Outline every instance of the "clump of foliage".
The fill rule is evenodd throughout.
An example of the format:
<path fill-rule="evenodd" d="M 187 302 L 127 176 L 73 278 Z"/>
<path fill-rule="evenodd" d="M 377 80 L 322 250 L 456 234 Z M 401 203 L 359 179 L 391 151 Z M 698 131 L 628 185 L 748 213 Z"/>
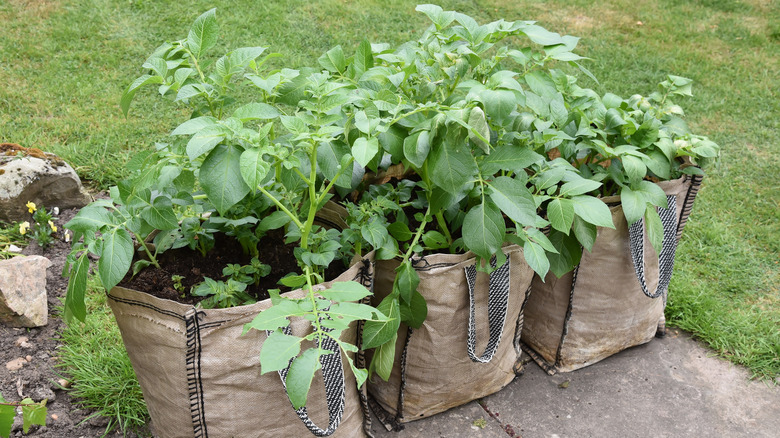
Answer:
<path fill-rule="evenodd" d="M 26 398 L 18 402 L 7 402 L 0 393 L 0 437 L 5 438 L 9 438 L 14 420 L 17 414 L 17 409 L 20 407 L 23 421 L 23 433 L 28 433 L 32 425 L 36 425 L 45 426 L 47 411 L 46 405 L 47 401 L 35 402 L 31 398 Z"/>

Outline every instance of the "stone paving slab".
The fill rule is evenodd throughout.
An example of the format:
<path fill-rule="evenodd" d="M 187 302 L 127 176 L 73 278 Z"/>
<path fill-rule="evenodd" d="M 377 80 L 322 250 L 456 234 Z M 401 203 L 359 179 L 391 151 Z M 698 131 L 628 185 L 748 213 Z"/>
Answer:
<path fill-rule="evenodd" d="M 448 437 L 551 437 L 780 437 L 780 386 L 751 380 L 748 371 L 716 357 L 707 349 L 685 334 L 671 329 L 667 338 L 654 340 L 648 344 L 630 349 L 581 370 L 548 376 L 533 362 L 527 364 L 525 373 L 500 392 L 432 417 L 410 423 L 400 432 L 387 432 L 375 419 L 372 428 L 377 438 Z"/>

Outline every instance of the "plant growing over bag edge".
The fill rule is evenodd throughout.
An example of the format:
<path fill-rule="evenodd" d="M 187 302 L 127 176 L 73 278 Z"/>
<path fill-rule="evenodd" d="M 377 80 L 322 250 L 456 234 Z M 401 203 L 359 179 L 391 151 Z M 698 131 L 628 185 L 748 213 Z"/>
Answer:
<path fill-rule="evenodd" d="M 279 55 L 263 55 L 265 47 L 249 47 L 232 50 L 206 67 L 204 54 L 216 44 L 218 28 L 214 9 L 197 17 L 186 39 L 163 44 L 142 65 L 148 72 L 134 81 L 122 95 L 121 106 L 126 114 L 136 92 L 145 85 L 158 85 L 158 91 L 192 108 L 192 117 L 174 129 L 171 135 L 182 139 L 158 146 L 155 152 L 136 158 L 137 177 L 111 188 L 111 200 L 99 200 L 81 210 L 66 226 L 74 232 L 74 244 L 64 270 L 70 276 L 64 312 L 68 321 L 85 319 L 84 292 L 89 264 L 88 254 L 98 255 L 97 270 L 104 286 L 110 290 L 132 269 L 133 273 L 151 265 L 158 267 L 157 257 L 165 250 L 188 246 L 205 254 L 213 244 L 214 232 L 232 233 L 251 254 L 266 231 L 285 227 L 288 242 L 297 242 L 295 256 L 302 273 L 281 279 L 283 285 L 308 291 L 304 299 L 288 299 L 270 290 L 273 306 L 260 314 L 244 328 L 272 331 L 259 356 L 263 373 L 289 368 L 286 380 L 289 398 L 297 409 L 304 405 L 314 373 L 320 366 L 319 356 L 330 353 L 319 347 L 326 336 L 334 339 L 342 351 L 357 351 L 357 347 L 339 339 L 341 332 L 357 319 L 387 319 L 379 310 L 357 302 L 371 293 L 357 282 L 335 283 L 330 289 L 314 292 L 313 285 L 323 282 L 323 269 L 339 256 L 338 230 L 327 230 L 313 223 L 317 214 L 332 196 L 331 190 L 337 183 L 351 188 L 355 160 L 361 161 L 359 146 L 338 151 L 336 166 L 330 166 L 334 151 L 325 151 L 330 143 L 343 137 L 352 106 L 342 84 L 330 80 L 329 74 L 285 69 L 265 72 L 262 68 L 266 60 Z M 216 293 L 211 301 L 235 304 L 241 302 L 239 282 L 224 283 L 225 287 L 212 280 L 202 286 Z M 309 319 L 314 332 L 303 338 L 283 333 L 291 316 Z M 237 103 L 238 87 L 249 87 L 260 97 L 242 105 Z M 360 385 L 368 373 L 359 368 L 346 356 Z M 312 341 L 316 347 L 301 352 L 303 341 Z M 144 257 L 132 264 L 136 245 Z"/>
<path fill-rule="evenodd" d="M 386 379 L 391 369 L 396 337 L 386 344 L 374 343 L 373 336 L 381 332 L 396 333 L 399 321 L 418 328 L 424 320 L 424 298 L 414 295 L 419 280 L 410 258 L 426 248 L 456 251 L 471 250 L 477 255 L 481 269 L 490 270 L 485 262 L 495 255 L 501 265 L 505 259 L 501 247 L 508 242 L 522 245 L 527 263 L 543 277 L 550 267 L 547 255 L 558 251 L 540 229 L 550 224 L 539 215 L 543 202 L 567 196 L 579 204 L 575 216 L 584 223 L 612 227 L 608 206 L 589 194 L 601 185 L 581 177 L 576 168 L 563 160 L 552 160 L 534 151 L 533 130 L 519 130 L 525 120 L 519 115 L 527 96 L 527 77 L 549 58 L 574 63 L 582 58 L 572 53 L 578 39 L 549 32 L 531 22 L 506 22 L 502 20 L 480 26 L 471 17 L 433 5 L 419 5 L 417 10 L 426 14 L 434 23 L 418 41 L 411 41 L 392 51 L 387 45 L 372 45 L 375 53 L 362 64 L 373 66 L 356 80 L 361 91 L 371 96 L 376 108 L 366 112 L 366 128 L 377 130 L 381 150 L 373 156 L 368 168 L 387 179 L 395 176 L 408 192 L 413 186 L 415 194 L 388 200 L 385 194 L 368 188 L 369 201 L 362 200 L 350 212 L 360 225 L 353 233 L 379 252 L 395 253 L 401 259 L 391 293 L 378 307 L 386 313 L 399 314 L 400 320 L 365 323 L 364 346 L 377 348 L 370 369 Z M 388 224 L 382 216 L 402 217 L 400 200 L 416 209 L 417 230 L 409 230 L 407 219 Z M 501 42 L 512 36 L 525 36 L 545 51 L 526 47 L 515 49 Z M 340 72 L 328 59 L 340 57 L 338 47 L 319 60 L 325 69 Z M 418 178 L 415 182 L 401 179 L 411 173 Z M 360 220 L 374 209 L 378 217 Z M 454 240 L 453 232 L 458 231 L 463 237 Z M 407 242 L 404 251 L 398 252 L 402 242 Z M 425 231 L 429 223 L 436 229 Z"/>

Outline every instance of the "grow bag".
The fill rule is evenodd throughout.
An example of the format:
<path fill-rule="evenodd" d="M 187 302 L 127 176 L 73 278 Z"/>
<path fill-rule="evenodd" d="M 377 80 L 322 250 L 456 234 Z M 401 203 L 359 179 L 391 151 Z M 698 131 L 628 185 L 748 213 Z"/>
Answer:
<path fill-rule="evenodd" d="M 221 309 L 201 309 L 117 286 L 109 292 L 109 303 L 115 316 L 133 367 L 139 380 L 152 422 L 153 431 L 161 438 L 304 436 L 310 432 L 317 436 L 363 437 L 365 394 L 357 388 L 350 367 L 341 353 L 321 356 L 322 369 L 315 374 L 306 407 L 295 411 L 288 399 L 283 382 L 287 370 L 261 375 L 259 360 L 261 347 L 267 336 L 265 331 L 251 330 L 242 336 L 244 325 L 252 321 L 257 314 L 271 307 L 270 299 L 250 305 Z M 356 281 L 371 289 L 373 281 L 373 258 L 371 254 L 331 282 L 315 286 L 315 290 L 321 290 L 338 281 Z M 304 336 L 311 331 L 310 322 L 301 318 L 293 318 L 290 325 L 293 335 Z M 357 323 L 343 333 L 341 339 L 354 344 L 357 339 Z M 283 295 L 292 298 L 305 297 L 304 291 L 299 289 Z M 338 351 L 338 347 L 324 342 L 322 348 Z"/>
<path fill-rule="evenodd" d="M 618 197 L 604 198 L 610 208 L 616 229 L 598 228 L 597 238 L 591 252 L 583 251 L 581 262 L 574 270 L 559 279 L 549 272 L 544 282 L 536 275 L 531 286 L 532 291 L 525 310 L 525 322 L 522 332 L 522 346 L 536 362 L 550 374 L 575 370 L 590 365 L 627 348 L 649 342 L 656 335 L 663 336 L 665 328 L 664 311 L 668 284 L 671 278 L 676 248 L 702 180 L 700 176 L 686 176 L 679 179 L 658 183 L 667 195 L 668 208 L 658 210 L 664 227 L 663 247 L 659 256 L 648 241 L 642 220 L 628 227 Z"/>
<path fill-rule="evenodd" d="M 388 429 L 398 429 L 402 423 L 424 418 L 496 392 L 511 382 L 520 370 L 519 360 L 520 354 L 519 337 L 523 321 L 522 312 L 533 273 L 525 261 L 521 247 L 514 245 L 503 248 L 508 261 L 489 276 L 484 273 L 477 273 L 474 253 L 460 255 L 436 254 L 412 260 L 420 279 L 418 290 L 427 301 L 428 317 L 419 329 L 412 329 L 402 324 L 398 334 L 395 360 L 390 377 L 387 383 L 376 375 L 367 383 L 372 405 L 377 416 Z M 376 303 L 391 292 L 398 260 L 377 261 L 374 299 Z"/>

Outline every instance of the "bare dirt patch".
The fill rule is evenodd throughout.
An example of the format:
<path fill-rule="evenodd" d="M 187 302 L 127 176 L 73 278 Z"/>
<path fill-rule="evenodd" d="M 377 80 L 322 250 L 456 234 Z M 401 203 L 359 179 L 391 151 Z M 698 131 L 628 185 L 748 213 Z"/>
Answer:
<path fill-rule="evenodd" d="M 78 403 L 61 384 L 61 379 L 68 379 L 67 374 L 57 368 L 57 350 L 59 346 L 59 333 L 65 326 L 57 310 L 65 296 L 67 281 L 61 274 L 65 259 L 70 250 L 70 244 L 57 239 L 50 247 L 43 249 L 33 242 L 23 250 L 24 255 L 41 255 L 51 259 L 52 265 L 47 271 L 47 285 L 49 320 L 47 326 L 31 329 L 6 327 L 0 323 L 0 391 L 8 401 L 18 401 L 27 397 L 37 401 L 47 399 L 48 414 L 45 427 L 33 426 L 29 434 L 23 436 L 21 416 L 17 416 L 11 434 L 12 438 L 26 436 L 44 438 L 85 438 L 100 437 L 104 435 L 107 423 L 107 419 L 89 418 L 92 413 L 79 407 Z M 58 225 L 64 224 L 75 215 L 76 209 L 63 210 L 58 217 Z M 121 436 L 120 432 L 116 431 L 105 436 Z M 128 433 L 128 437 L 139 437 L 134 433 Z"/>

